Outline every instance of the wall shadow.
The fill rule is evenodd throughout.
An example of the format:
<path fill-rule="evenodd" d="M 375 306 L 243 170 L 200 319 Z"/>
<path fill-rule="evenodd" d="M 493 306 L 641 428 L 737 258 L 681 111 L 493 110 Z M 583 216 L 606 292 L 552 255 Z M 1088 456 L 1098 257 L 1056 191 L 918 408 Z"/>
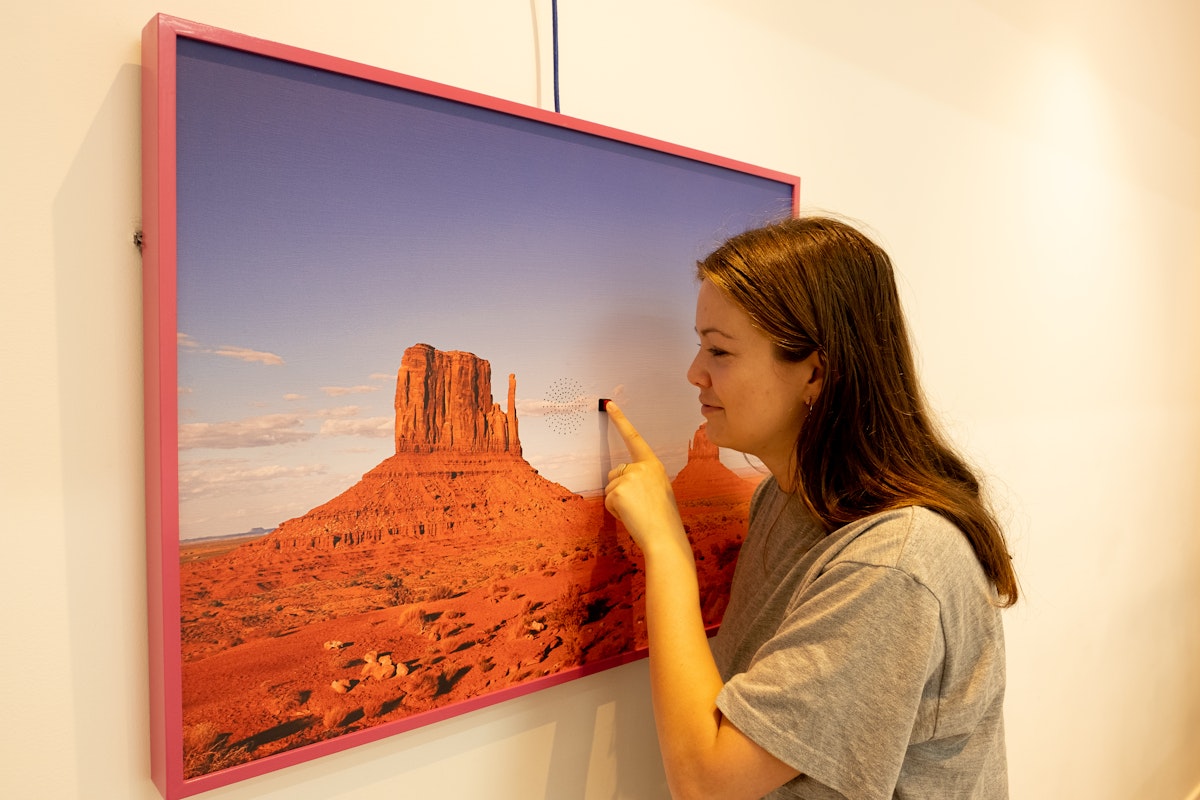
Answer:
<path fill-rule="evenodd" d="M 72 666 L 76 771 L 80 797 L 93 794 L 96 787 L 145 777 L 143 786 L 149 787 L 147 660 L 144 524 L 140 257 L 132 238 L 140 223 L 140 66 L 126 63 L 117 71 L 53 200 L 52 217 L 58 347 L 65 566 L 69 622 L 68 659 Z M 129 742 L 135 765 L 114 763 L 111 751 L 95 744 L 116 739 Z"/>

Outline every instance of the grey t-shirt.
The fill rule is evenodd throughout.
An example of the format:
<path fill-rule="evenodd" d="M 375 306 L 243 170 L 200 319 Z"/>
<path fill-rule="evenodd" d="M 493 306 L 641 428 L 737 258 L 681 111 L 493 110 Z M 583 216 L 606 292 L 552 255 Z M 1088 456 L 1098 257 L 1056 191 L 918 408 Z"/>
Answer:
<path fill-rule="evenodd" d="M 716 701 L 720 710 L 743 734 L 803 774 L 768 796 L 774 798 L 895 798 L 996 800 L 1008 796 L 1002 709 L 1005 681 L 1005 656 L 1002 625 L 993 590 L 963 533 L 943 517 L 922 507 L 909 507 L 873 515 L 825 535 L 799 498 L 781 492 L 772 478 L 758 489 L 751 508 L 751 524 L 736 567 L 730 602 L 712 647 L 725 684 Z"/>

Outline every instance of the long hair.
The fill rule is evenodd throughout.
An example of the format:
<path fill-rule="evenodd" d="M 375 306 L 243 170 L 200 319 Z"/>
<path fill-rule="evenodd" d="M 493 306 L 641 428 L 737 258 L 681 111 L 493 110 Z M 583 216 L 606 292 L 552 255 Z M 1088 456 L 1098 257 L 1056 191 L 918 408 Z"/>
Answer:
<path fill-rule="evenodd" d="M 889 256 L 876 244 L 849 224 L 831 217 L 809 216 L 779 222 L 732 237 L 698 264 L 698 277 L 715 285 L 774 343 L 778 358 L 795 362 L 817 352 L 825 370 L 824 382 L 795 442 L 795 487 L 808 508 L 830 531 L 876 512 L 912 505 L 926 506 L 961 528 L 1004 606 L 1012 605 L 1018 598 L 1017 580 L 1003 533 L 982 495 L 979 479 L 934 426 L 915 371 L 913 354 Z"/>

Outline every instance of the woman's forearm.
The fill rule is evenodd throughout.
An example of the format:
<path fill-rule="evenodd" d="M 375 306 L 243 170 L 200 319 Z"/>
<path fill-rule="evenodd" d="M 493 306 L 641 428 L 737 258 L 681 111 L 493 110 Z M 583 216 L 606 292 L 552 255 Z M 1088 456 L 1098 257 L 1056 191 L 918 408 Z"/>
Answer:
<path fill-rule="evenodd" d="M 661 750 L 672 795 L 679 798 L 696 796 L 696 790 L 708 785 L 708 765 L 714 755 L 720 719 L 715 703 L 722 681 L 710 650 L 699 603 L 699 588 L 693 553 L 681 530 L 677 537 L 671 537 L 646 551 L 646 596 L 652 696 Z"/>

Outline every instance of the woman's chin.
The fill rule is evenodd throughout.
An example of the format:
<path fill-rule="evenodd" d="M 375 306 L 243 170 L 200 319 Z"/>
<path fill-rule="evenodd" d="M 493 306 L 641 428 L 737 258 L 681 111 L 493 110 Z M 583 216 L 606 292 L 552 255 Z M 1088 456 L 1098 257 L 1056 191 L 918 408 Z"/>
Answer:
<path fill-rule="evenodd" d="M 717 447 L 726 448 L 730 448 L 731 444 L 728 437 L 727 437 L 719 424 L 714 424 L 713 420 L 710 416 L 705 426 L 705 434 L 709 442 Z"/>

